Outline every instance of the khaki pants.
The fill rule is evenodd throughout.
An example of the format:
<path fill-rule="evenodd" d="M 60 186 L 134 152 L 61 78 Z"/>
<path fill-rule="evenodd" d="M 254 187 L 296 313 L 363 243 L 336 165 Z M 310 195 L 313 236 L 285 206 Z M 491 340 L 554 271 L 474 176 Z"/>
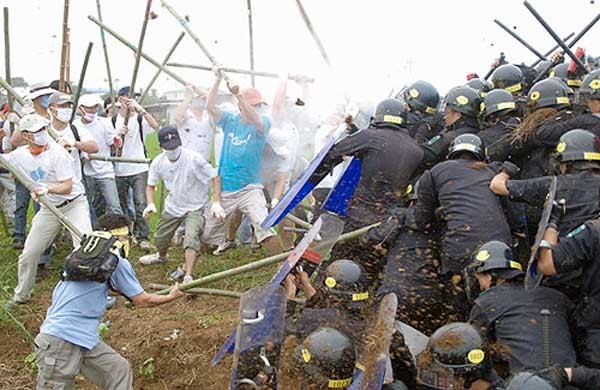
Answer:
<path fill-rule="evenodd" d="M 58 389 L 62 390 L 74 389 L 75 377 L 80 374 L 89 379 L 100 388 L 110 390 L 132 390 L 132 372 L 128 361 L 102 341 L 90 351 L 86 349 L 49 334 L 39 333 L 35 340 L 36 346 L 35 350 L 36 360 L 38 367 L 37 390 Z"/>
<path fill-rule="evenodd" d="M 192 249 L 198 253 L 200 249 L 201 244 L 200 240 L 204 226 L 204 208 L 186 213 L 183 217 L 176 217 L 164 211 L 161 214 L 154 237 L 155 245 L 159 252 L 166 252 L 178 227 L 183 223 L 185 228 L 185 234 L 183 244 L 184 249 Z"/>
<path fill-rule="evenodd" d="M 45 249 L 51 245 L 55 237 L 60 231 L 62 226 L 57 218 L 47 208 L 43 207 L 35 215 L 32 221 L 32 226 L 29 233 L 26 238 L 23 251 L 18 260 L 18 280 L 13 299 L 14 301 L 24 303 L 30 299 L 32 289 L 35 282 L 38 262 Z M 72 223 L 84 234 L 89 234 L 92 230 L 88 203 L 84 195 L 59 209 L 71 223 Z M 80 243 L 79 239 L 72 235 L 73 244 L 74 248 L 78 248 Z"/>

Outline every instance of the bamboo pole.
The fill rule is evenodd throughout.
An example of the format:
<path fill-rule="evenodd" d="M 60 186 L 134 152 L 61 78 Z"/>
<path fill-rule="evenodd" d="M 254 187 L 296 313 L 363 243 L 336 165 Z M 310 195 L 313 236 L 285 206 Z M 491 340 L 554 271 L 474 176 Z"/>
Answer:
<path fill-rule="evenodd" d="M 253 32 L 252 11 L 251 0 L 247 0 L 248 23 L 249 33 L 249 48 L 250 70 L 254 72 L 254 47 Z M 251 83 L 252 87 L 255 87 L 255 75 L 251 75 Z"/>
<path fill-rule="evenodd" d="M 309 223 L 301 219 L 290 213 L 288 213 L 285 218 L 289 220 L 295 224 L 305 229 L 309 229 L 313 226 Z"/>
<path fill-rule="evenodd" d="M 109 94 L 111 101 L 112 107 L 115 107 L 115 98 L 114 87 L 113 87 L 111 71 L 110 64 L 104 30 L 100 27 L 100 32 L 104 55 L 105 62 L 107 71 L 107 75 L 109 87 Z M 97 9 L 98 15 L 98 20 L 102 21 L 101 8 L 100 0 L 96 0 Z"/>
<path fill-rule="evenodd" d="M 68 26 L 69 4 L 69 0 L 64 0 L 63 17 L 62 41 L 60 66 L 59 89 L 61 92 L 65 92 L 65 85 L 66 67 L 68 44 Z"/>
<path fill-rule="evenodd" d="M 5 59 L 5 77 L 7 82 L 11 83 L 10 58 L 10 50 L 9 27 L 9 11 L 8 7 L 3 7 L 4 23 L 4 37 Z M 9 95 L 8 98 L 8 102 L 9 110 L 12 111 L 13 107 L 14 98 Z M 12 131 L 12 121 L 11 123 L 11 133 Z"/>
<path fill-rule="evenodd" d="M 240 298 L 244 294 L 237 291 L 223 290 L 219 289 L 201 288 L 191 288 L 187 290 L 186 289 L 186 293 L 191 294 L 218 296 L 228 297 L 235 298 Z M 148 290 L 155 290 L 168 289 L 173 288 L 168 285 L 163 284 L 152 283 L 148 285 Z M 293 300 L 300 304 L 304 304 L 307 300 L 300 298 L 294 298 Z"/>
<path fill-rule="evenodd" d="M 70 34 L 70 29 L 68 29 L 67 34 L 67 54 L 65 66 L 65 86 L 64 88 L 66 93 L 67 87 L 67 85 L 70 85 L 72 89 L 72 86 L 70 76 L 70 69 L 71 71 L 70 62 L 71 47 Z M 71 93 L 73 92 L 71 89 Z"/>
<path fill-rule="evenodd" d="M 9 95 L 10 95 L 23 107 L 27 105 L 26 101 L 17 93 L 7 81 L 2 78 L 0 78 L 0 86 L 6 90 Z"/>
<path fill-rule="evenodd" d="M 280 77 L 277 73 L 261 71 L 249 70 L 237 68 L 224 67 L 222 68 L 225 72 L 230 73 L 243 74 L 247 75 L 265 77 L 274 78 L 278 78 Z M 208 71 L 212 71 L 212 67 L 205 65 L 186 64 L 169 62 L 165 65 L 172 67 L 177 67 L 202 70 Z M 289 74 L 288 79 L 292 80 L 296 80 L 299 75 Z M 314 82 L 314 79 L 308 79 L 307 82 Z"/>
<path fill-rule="evenodd" d="M 180 285 L 179 289 L 183 291 L 211 283 L 234 276 L 242 274 L 280 262 L 286 259 L 293 251 L 293 250 L 272 256 L 241 266 L 202 277 L 187 284 Z M 358 238 L 372 228 L 377 226 L 381 223 L 376 223 L 357 230 L 343 234 L 335 241 L 336 244 L 342 242 Z M 156 292 L 162 295 L 170 293 L 170 287 Z M 314 249 L 318 250 L 318 247 L 331 244 L 327 242 L 321 242 L 316 245 Z"/>
<path fill-rule="evenodd" d="M 302 18 L 305 24 L 317 46 L 324 60 L 329 67 L 331 67 L 330 59 L 327 53 L 310 20 L 300 0 L 295 0 Z"/>
<path fill-rule="evenodd" d="M 142 49 L 144 41 L 147 25 L 149 19 L 152 1 L 153 0 L 147 0 L 146 8 L 142 27 L 135 57 L 135 61 L 133 73 L 131 82 L 129 86 L 129 98 L 133 99 L 135 95 L 135 88 L 139 67 L 141 56 Z M 125 136 L 121 134 L 121 143 L 119 147 L 117 147 L 117 156 L 121 157 Z M 124 126 L 128 125 L 130 114 L 130 109 L 131 108 L 127 107 L 124 119 Z M 145 142 L 142 138 L 141 143 Z"/>
<path fill-rule="evenodd" d="M 80 96 L 83 90 L 84 81 L 86 73 L 89 60 L 93 46 L 93 42 L 89 42 L 84 59 L 78 83 L 78 85 L 73 104 L 73 107 L 69 123 L 72 123 L 75 118 L 77 108 Z"/>
<path fill-rule="evenodd" d="M 143 92 L 140 99 L 140 104 L 142 104 L 150 91 L 153 85 L 159 76 L 163 72 L 159 68 Z M 176 40 L 163 60 L 162 65 L 165 66 L 179 44 L 185 35 L 182 31 Z"/>
<path fill-rule="evenodd" d="M 61 224 L 75 236 L 80 239 L 83 237 L 83 233 L 55 206 L 50 203 L 46 198 L 46 195 L 41 195 L 38 199 L 40 204 L 44 205 L 59 221 Z M 0 165 L 10 172 L 14 177 L 30 191 L 35 191 L 39 186 L 19 169 L 11 164 L 4 156 L 0 154 Z"/>
<path fill-rule="evenodd" d="M 88 16 L 88 19 L 97 25 L 103 30 L 108 33 L 123 44 L 136 53 L 138 48 L 124 38 L 109 27 L 92 16 Z M 140 51 L 141 57 L 148 61 L 157 68 L 162 70 L 166 74 L 184 86 L 187 85 L 186 80 L 176 74 L 167 67 L 162 65 L 157 61 L 150 56 L 146 54 L 142 51 Z"/>
<path fill-rule="evenodd" d="M 88 156 L 88 160 L 92 160 L 110 162 L 134 163 L 146 164 L 150 164 L 152 160 L 150 159 L 145 159 L 127 158 L 121 157 L 105 156 L 95 155 L 93 154 Z"/>

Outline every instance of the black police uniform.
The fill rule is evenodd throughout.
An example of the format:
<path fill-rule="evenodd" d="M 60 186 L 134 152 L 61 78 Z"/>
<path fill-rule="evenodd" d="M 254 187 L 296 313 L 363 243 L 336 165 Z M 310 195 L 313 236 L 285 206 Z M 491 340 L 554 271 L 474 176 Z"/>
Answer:
<path fill-rule="evenodd" d="M 386 265 L 382 282 L 377 293 L 380 297 L 392 292 L 398 296 L 398 305 L 396 319 L 412 326 L 426 335 L 431 335 L 435 330 L 449 322 L 457 320 L 451 316 L 446 307 L 447 297 L 439 276 L 439 255 L 435 239 L 417 226 L 414 217 L 414 208 L 397 208 L 392 211 L 393 216 L 378 228 L 368 234 L 373 237 L 371 241 L 389 242 Z M 387 225 L 392 222 L 396 225 L 392 231 L 388 231 Z"/>
<path fill-rule="evenodd" d="M 502 162 L 507 160 L 513 162 L 512 155 L 513 146 L 512 143 L 513 132 L 521 122 L 518 117 L 507 117 L 509 118 L 504 118 L 497 123 L 480 131 L 477 135 L 481 138 L 486 151 L 486 155 L 489 161 L 495 161 Z"/>
<path fill-rule="evenodd" d="M 421 145 L 423 149 L 424 153 L 423 161 L 426 166 L 432 166 L 439 162 L 444 160 L 447 156 L 449 147 L 457 136 L 467 133 L 476 134 L 479 132 L 479 126 L 477 119 L 463 115 L 459 120 L 449 127 L 443 130 L 438 134 Z"/>
<path fill-rule="evenodd" d="M 556 145 L 559 141 L 560 137 L 572 129 L 582 129 L 590 131 L 596 135 L 600 135 L 600 114 L 584 113 L 568 119 L 562 119 L 561 115 L 552 120 L 545 121 L 536 131 L 536 136 L 540 141 L 547 145 Z"/>
<path fill-rule="evenodd" d="M 560 240 L 559 244 L 552 249 L 554 266 L 558 274 L 562 274 L 583 267 L 583 284 L 577 302 L 574 318 L 576 325 L 574 336 L 576 340 L 576 348 L 581 362 L 587 366 L 600 368 L 600 285 L 598 281 L 600 277 L 600 218 L 589 221 L 577 228 Z"/>
<path fill-rule="evenodd" d="M 573 309 L 573 303 L 563 294 L 553 289 L 545 287 L 539 287 L 530 291 L 524 290 L 522 277 L 518 277 L 484 291 L 477 298 L 469 316 L 469 320 L 491 343 L 499 346 L 494 361 L 508 363 L 511 374 L 526 370 L 539 370 L 544 368 L 542 358 L 542 347 L 544 342 L 541 329 L 544 321 L 541 311 L 547 308 L 551 314 L 548 318 L 550 325 L 549 339 L 552 364 L 558 364 L 564 367 L 570 367 L 576 363 L 576 356 L 572 343 L 568 321 Z"/>
<path fill-rule="evenodd" d="M 406 127 L 411 137 L 418 143 L 423 143 L 437 135 L 444 128 L 443 121 L 443 115 L 438 111 L 431 115 L 418 112 L 409 111 L 407 115 Z"/>

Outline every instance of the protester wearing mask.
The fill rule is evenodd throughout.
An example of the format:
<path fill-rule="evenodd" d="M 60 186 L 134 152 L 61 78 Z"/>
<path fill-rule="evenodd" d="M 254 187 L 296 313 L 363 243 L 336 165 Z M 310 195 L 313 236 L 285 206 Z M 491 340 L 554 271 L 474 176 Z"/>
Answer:
<path fill-rule="evenodd" d="M 194 86 L 188 84 L 186 87 L 186 93 L 183 101 L 177 107 L 175 113 L 175 118 L 178 131 L 180 135 L 183 147 L 192 150 L 201 154 L 207 162 L 210 160 L 210 150 L 212 138 L 212 130 L 209 118 L 205 113 L 206 107 L 206 97 L 199 93 Z"/>
<path fill-rule="evenodd" d="M 92 222 L 106 212 L 111 213 L 122 213 L 115 178 L 114 165 L 110 162 L 86 159 L 83 167 L 85 184 L 87 196 L 91 206 Z M 87 94 L 80 97 L 78 110 L 81 118 L 74 121 L 74 126 L 80 129 L 84 129 L 92 135 L 98 146 L 98 155 L 103 156 L 109 156 L 111 146 L 120 144 L 120 139 L 108 119 L 99 117 L 97 113 L 103 102 L 98 95 Z M 84 160 L 88 154 L 83 154 Z"/>
<path fill-rule="evenodd" d="M 146 192 L 148 205 L 143 212 L 144 218 L 148 219 L 150 215 L 158 211 L 154 203 L 156 185 L 161 178 L 168 191 L 168 195 L 165 201 L 165 207 L 160 217 L 154 239 L 158 252 L 140 257 L 140 262 L 146 265 L 159 263 L 167 261 L 167 251 L 172 238 L 179 225 L 184 224 L 186 233 L 183 243 L 185 254 L 185 268 L 176 272 L 177 276 L 184 276 L 184 284 L 192 280 L 195 263 L 201 247 L 200 237 L 204 229 L 204 210 L 208 202 L 209 182 L 213 184 L 213 197 L 219 198 L 220 179 L 217 175 L 217 171 L 197 152 L 181 147 L 182 143 L 177 129 L 173 127 L 165 127 L 158 131 L 159 144 L 164 151 L 156 157 L 151 164 Z"/>
<path fill-rule="evenodd" d="M 36 114 L 30 114 L 22 118 L 19 124 L 27 143 L 8 155 L 8 160 L 33 180 L 39 187 L 30 193 L 36 202 L 39 196 L 44 196 L 47 201 L 59 209 L 72 224 L 85 235 L 91 231 L 88 206 L 82 187 L 74 185 L 73 163 L 68 153 L 59 145 L 51 141 L 47 131 L 49 124 L 46 119 Z M 18 260 L 18 281 L 13 299 L 7 303 L 7 308 L 11 308 L 18 304 L 26 303 L 30 299 L 31 291 L 35 281 L 38 261 L 43 252 L 52 242 L 61 229 L 61 224 L 58 218 L 43 206 L 33 219 L 31 229 L 24 245 L 24 249 Z M 72 234 L 73 246 L 78 248 L 80 239 Z"/>
<path fill-rule="evenodd" d="M 98 219 L 97 230 L 109 231 L 117 240 L 111 252 L 119 258 L 116 267 L 105 282 L 86 280 L 71 280 L 66 277 L 55 286 L 52 298 L 52 302 L 45 319 L 35 340 L 35 352 L 38 369 L 37 385 L 39 389 L 54 388 L 73 388 L 77 374 L 85 376 L 100 388 L 111 389 L 132 389 L 132 371 L 129 362 L 99 338 L 98 328 L 105 311 L 105 298 L 109 287 L 127 298 L 137 307 L 152 307 L 171 302 L 185 295 L 176 284 L 168 295 L 161 295 L 146 293 L 140 284 L 130 263 L 126 257 L 130 237 L 128 227 L 130 222 L 123 214 L 106 214 Z"/>
<path fill-rule="evenodd" d="M 146 149 L 144 143 L 147 135 L 157 130 L 159 125 L 155 118 L 149 113 L 136 101 L 128 97 L 129 93 L 129 87 L 123 87 L 118 92 L 120 107 L 118 114 L 111 119 L 114 126 L 123 142 L 121 157 L 141 159 L 146 158 Z M 146 190 L 149 169 L 146 164 L 115 162 L 115 172 L 118 191 L 122 210 L 127 210 L 129 188 L 133 190 L 133 199 L 135 210 L 134 233 L 141 249 L 149 252 L 152 248 L 149 241 L 149 226 L 142 214 L 147 205 Z M 126 126 L 124 119 L 129 114 L 128 124 Z"/>

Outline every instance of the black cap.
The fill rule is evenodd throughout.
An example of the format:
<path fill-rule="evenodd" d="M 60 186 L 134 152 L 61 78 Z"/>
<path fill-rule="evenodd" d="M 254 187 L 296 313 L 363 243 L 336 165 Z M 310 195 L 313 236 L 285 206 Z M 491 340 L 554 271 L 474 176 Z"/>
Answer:
<path fill-rule="evenodd" d="M 160 147 L 167 150 L 171 150 L 176 148 L 182 145 L 182 143 L 177 129 L 173 127 L 164 127 L 159 130 L 158 134 L 158 138 Z"/>

